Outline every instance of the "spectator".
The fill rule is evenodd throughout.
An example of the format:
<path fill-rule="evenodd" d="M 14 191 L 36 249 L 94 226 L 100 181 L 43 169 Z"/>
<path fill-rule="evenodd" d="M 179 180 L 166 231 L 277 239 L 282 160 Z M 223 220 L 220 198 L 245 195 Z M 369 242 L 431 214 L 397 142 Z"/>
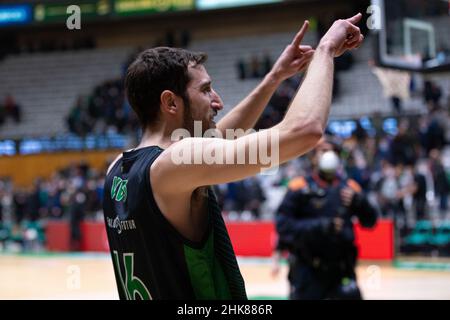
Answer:
<path fill-rule="evenodd" d="M 3 123 L 4 124 L 6 117 L 6 111 L 4 106 L 0 104 L 0 127 Z"/>
<path fill-rule="evenodd" d="M 34 183 L 34 188 L 29 198 L 29 209 L 27 218 L 31 220 L 31 221 L 35 221 L 44 216 L 43 213 L 45 208 L 44 204 L 47 200 L 45 187 L 43 189 L 43 181 L 40 179 L 36 179 Z"/>
<path fill-rule="evenodd" d="M 23 219 L 27 213 L 29 197 L 25 190 L 21 188 L 18 188 L 14 194 L 13 196 L 14 210 L 14 219 L 15 223 L 20 223 Z"/>
<path fill-rule="evenodd" d="M 430 110 L 434 110 L 438 108 L 440 99 L 442 96 L 442 91 L 439 86 L 437 86 L 434 82 L 430 81 L 425 81 L 424 86 L 424 93 L 423 91 L 424 96 L 424 100 Z"/>
<path fill-rule="evenodd" d="M 426 177 L 424 172 L 425 168 L 421 165 L 417 165 L 414 176 L 413 200 L 414 202 L 415 216 L 416 220 L 420 220 L 424 219 L 426 215 L 427 205 L 427 200 L 426 196 L 427 190 Z"/>
<path fill-rule="evenodd" d="M 261 77 L 261 67 L 259 58 L 255 55 L 254 54 L 251 58 L 250 63 L 250 74 L 252 78 L 257 78 Z"/>
<path fill-rule="evenodd" d="M 416 136 L 411 133 L 409 122 L 407 119 L 402 119 L 399 124 L 398 129 L 398 133 L 391 142 L 390 147 L 390 159 L 393 164 L 414 165 L 416 161 L 417 157 L 416 150 L 416 143 L 417 139 Z"/>
<path fill-rule="evenodd" d="M 377 199 L 383 216 L 394 217 L 398 214 L 401 209 L 398 194 L 399 196 L 400 186 L 398 179 L 398 175 L 395 169 L 396 168 L 386 161 L 383 161 L 382 166 L 382 170 L 380 179 L 376 182 L 375 189 L 377 192 Z"/>
<path fill-rule="evenodd" d="M 80 136 L 83 136 L 90 132 L 93 125 L 92 125 L 94 120 L 89 116 L 88 112 L 88 108 L 83 97 L 79 97 L 75 105 L 70 112 L 70 113 L 66 119 L 68 126 L 70 131 Z"/>
<path fill-rule="evenodd" d="M 22 110 L 21 112 L 21 107 L 15 100 L 12 95 L 8 94 L 5 98 L 4 104 L 4 108 L 7 116 L 9 116 L 18 124 L 21 120 L 21 116 Z"/>
<path fill-rule="evenodd" d="M 394 113 L 398 115 L 402 113 L 402 99 L 397 96 L 391 96 L 391 104 L 394 111 Z"/>
<path fill-rule="evenodd" d="M 262 63 L 263 67 L 263 75 L 265 75 L 270 72 L 271 68 L 272 70 L 273 63 L 269 53 L 266 51 L 264 54 Z"/>
<path fill-rule="evenodd" d="M 58 185 L 60 177 L 56 174 L 48 184 L 48 195 L 47 202 L 46 206 L 48 214 L 50 218 L 61 218 L 63 214 L 62 206 L 61 201 L 61 195 L 62 191 L 60 189 Z"/>
<path fill-rule="evenodd" d="M 355 181 L 361 186 L 364 191 L 368 190 L 369 180 L 370 182 L 370 176 L 369 172 L 365 169 L 365 164 L 361 163 L 361 159 L 360 161 L 355 160 L 362 155 L 357 155 L 358 152 L 353 152 L 348 158 L 346 162 L 346 172 L 349 179 L 353 179 Z"/>
<path fill-rule="evenodd" d="M 278 250 L 289 250 L 289 274 L 288 278 L 291 286 L 290 298 L 303 300 L 320 299 L 363 299 L 356 281 L 357 248 L 354 243 L 355 238 L 352 220 L 356 216 L 364 228 L 371 228 L 376 224 L 377 216 L 375 209 L 369 202 L 358 184 L 353 180 L 342 178 L 338 172 L 340 159 L 332 143 L 323 140 L 316 147 L 314 154 L 314 160 L 315 166 L 311 174 L 304 177 L 297 177 L 290 182 L 289 189 L 278 210 L 276 218 L 276 228 L 279 235 Z"/>
<path fill-rule="evenodd" d="M 429 154 L 431 150 L 436 149 L 441 150 L 446 143 L 445 131 L 442 123 L 443 115 L 437 110 L 432 112 L 429 118 L 428 125 L 426 129 L 425 137 L 426 143 L 426 154 Z"/>
<path fill-rule="evenodd" d="M 71 205 L 69 211 L 70 230 L 71 238 L 71 251 L 77 251 L 81 250 L 81 223 L 84 217 L 86 206 L 86 196 L 82 189 L 77 189 L 74 185 L 72 186 L 71 199 L 70 197 Z"/>
<path fill-rule="evenodd" d="M 182 48 L 186 48 L 190 45 L 191 39 L 191 34 L 189 30 L 185 29 L 181 32 L 180 39 L 180 45 Z"/>
<path fill-rule="evenodd" d="M 245 211 L 250 211 L 255 219 L 259 219 L 261 213 L 260 211 L 262 203 L 266 200 L 263 189 L 261 187 L 260 183 L 256 177 L 252 177 L 241 181 L 236 182 L 236 197 L 239 204 L 238 210 Z"/>
<path fill-rule="evenodd" d="M 3 210 L 4 212 L 3 200 L 5 192 L 4 187 L 4 182 L 0 180 L 0 229 L 1 229 L 3 222 Z"/>
<path fill-rule="evenodd" d="M 441 155 L 439 150 L 435 149 L 430 151 L 429 160 L 429 164 L 431 173 L 433 178 L 435 195 L 439 200 L 439 209 L 442 216 L 444 217 L 447 212 L 448 208 L 448 197 L 450 190 L 450 184 L 447 177 L 447 174 L 442 164 Z"/>
<path fill-rule="evenodd" d="M 237 66 L 238 76 L 240 80 L 245 80 L 247 76 L 246 66 L 245 61 L 241 58 L 237 61 L 236 68 Z"/>

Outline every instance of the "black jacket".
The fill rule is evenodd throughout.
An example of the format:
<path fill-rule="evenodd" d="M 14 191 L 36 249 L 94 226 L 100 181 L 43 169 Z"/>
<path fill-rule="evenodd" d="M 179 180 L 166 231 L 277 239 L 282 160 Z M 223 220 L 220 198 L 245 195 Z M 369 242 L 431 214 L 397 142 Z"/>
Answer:
<path fill-rule="evenodd" d="M 317 175 L 304 177 L 299 177 L 291 180 L 288 191 L 279 207 L 276 218 L 276 228 L 279 236 L 278 245 L 279 250 L 287 249 L 298 258 L 300 262 L 317 267 L 324 268 L 345 264 L 347 269 L 356 263 L 356 248 L 354 244 L 354 234 L 352 218 L 357 216 L 362 227 L 372 228 L 376 223 L 377 217 L 376 211 L 362 192 L 358 184 L 354 180 L 337 178 L 329 185 Z M 344 187 L 349 187 L 355 191 L 355 195 L 349 207 L 343 206 L 340 194 Z M 337 217 L 343 218 L 344 223 L 341 232 L 336 232 L 333 221 Z"/>

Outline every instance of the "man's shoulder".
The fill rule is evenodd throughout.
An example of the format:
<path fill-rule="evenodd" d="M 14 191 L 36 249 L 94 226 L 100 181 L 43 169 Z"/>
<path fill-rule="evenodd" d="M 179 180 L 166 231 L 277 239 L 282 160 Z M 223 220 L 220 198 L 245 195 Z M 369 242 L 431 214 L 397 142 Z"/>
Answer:
<path fill-rule="evenodd" d="M 308 182 L 306 178 L 302 176 L 297 176 L 290 180 L 288 187 L 289 191 L 294 192 L 303 190 L 307 188 L 308 186 Z"/>
<path fill-rule="evenodd" d="M 346 186 L 353 190 L 353 191 L 357 193 L 361 193 L 362 192 L 362 188 L 359 183 L 354 180 L 350 178 L 346 180 Z"/>
<path fill-rule="evenodd" d="M 109 174 L 117 162 L 122 158 L 123 154 L 121 152 L 112 162 L 109 166 L 106 174 L 107 175 Z"/>

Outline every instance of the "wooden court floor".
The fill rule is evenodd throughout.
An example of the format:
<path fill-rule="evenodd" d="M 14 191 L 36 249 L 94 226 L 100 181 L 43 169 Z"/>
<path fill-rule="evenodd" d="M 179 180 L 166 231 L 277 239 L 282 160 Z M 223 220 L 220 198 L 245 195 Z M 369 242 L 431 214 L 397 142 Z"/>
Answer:
<path fill-rule="evenodd" d="M 105 254 L 24 255 L 0 254 L 0 299 L 118 299 L 116 290 L 112 266 L 109 255 Z M 365 299 L 401 299 L 450 299 L 450 270 L 414 269 L 409 269 L 394 267 L 391 263 L 365 262 L 359 265 L 357 270 L 359 283 Z M 276 277 L 271 277 L 271 260 L 246 258 L 238 260 L 246 283 L 247 292 L 250 299 L 286 299 L 288 290 L 288 284 L 286 280 L 287 266 L 283 263 L 280 274 Z"/>

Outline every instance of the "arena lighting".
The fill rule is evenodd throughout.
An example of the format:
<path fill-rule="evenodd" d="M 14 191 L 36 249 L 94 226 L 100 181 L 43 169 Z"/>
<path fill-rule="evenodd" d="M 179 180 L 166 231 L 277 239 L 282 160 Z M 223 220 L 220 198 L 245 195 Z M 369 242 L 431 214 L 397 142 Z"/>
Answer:
<path fill-rule="evenodd" d="M 121 149 L 125 148 L 128 139 L 123 135 L 116 133 L 108 133 L 103 135 L 89 135 L 83 138 L 72 134 L 64 134 L 52 137 L 45 136 L 32 138 L 24 138 L 16 141 L 8 139 L 4 140 L 0 140 L 0 156 L 5 155 L 49 153 L 67 151 L 95 150 L 114 149 Z"/>
<path fill-rule="evenodd" d="M 350 138 L 353 133 L 357 127 L 357 120 L 362 127 L 367 133 L 371 137 L 375 136 L 375 129 L 371 119 L 367 117 L 363 117 L 358 120 L 353 119 L 343 120 L 332 120 L 329 122 L 328 129 L 332 134 L 344 139 Z M 398 131 L 398 122 L 396 118 L 388 117 L 382 121 L 382 128 L 384 132 L 390 135 L 396 135 Z"/>
<path fill-rule="evenodd" d="M 278 3 L 284 0 L 197 0 L 196 5 L 197 10 L 207 10 L 212 9 L 227 8 L 252 5 L 265 4 Z"/>
<path fill-rule="evenodd" d="M 26 4 L 24 5 L 0 5 L 0 26 L 14 24 L 25 24 L 30 22 L 32 17 L 31 12 L 31 6 Z"/>
<path fill-rule="evenodd" d="M 0 155 L 15 155 L 16 153 L 16 149 L 15 142 L 12 140 L 7 140 L 3 141 L 0 141 Z"/>

